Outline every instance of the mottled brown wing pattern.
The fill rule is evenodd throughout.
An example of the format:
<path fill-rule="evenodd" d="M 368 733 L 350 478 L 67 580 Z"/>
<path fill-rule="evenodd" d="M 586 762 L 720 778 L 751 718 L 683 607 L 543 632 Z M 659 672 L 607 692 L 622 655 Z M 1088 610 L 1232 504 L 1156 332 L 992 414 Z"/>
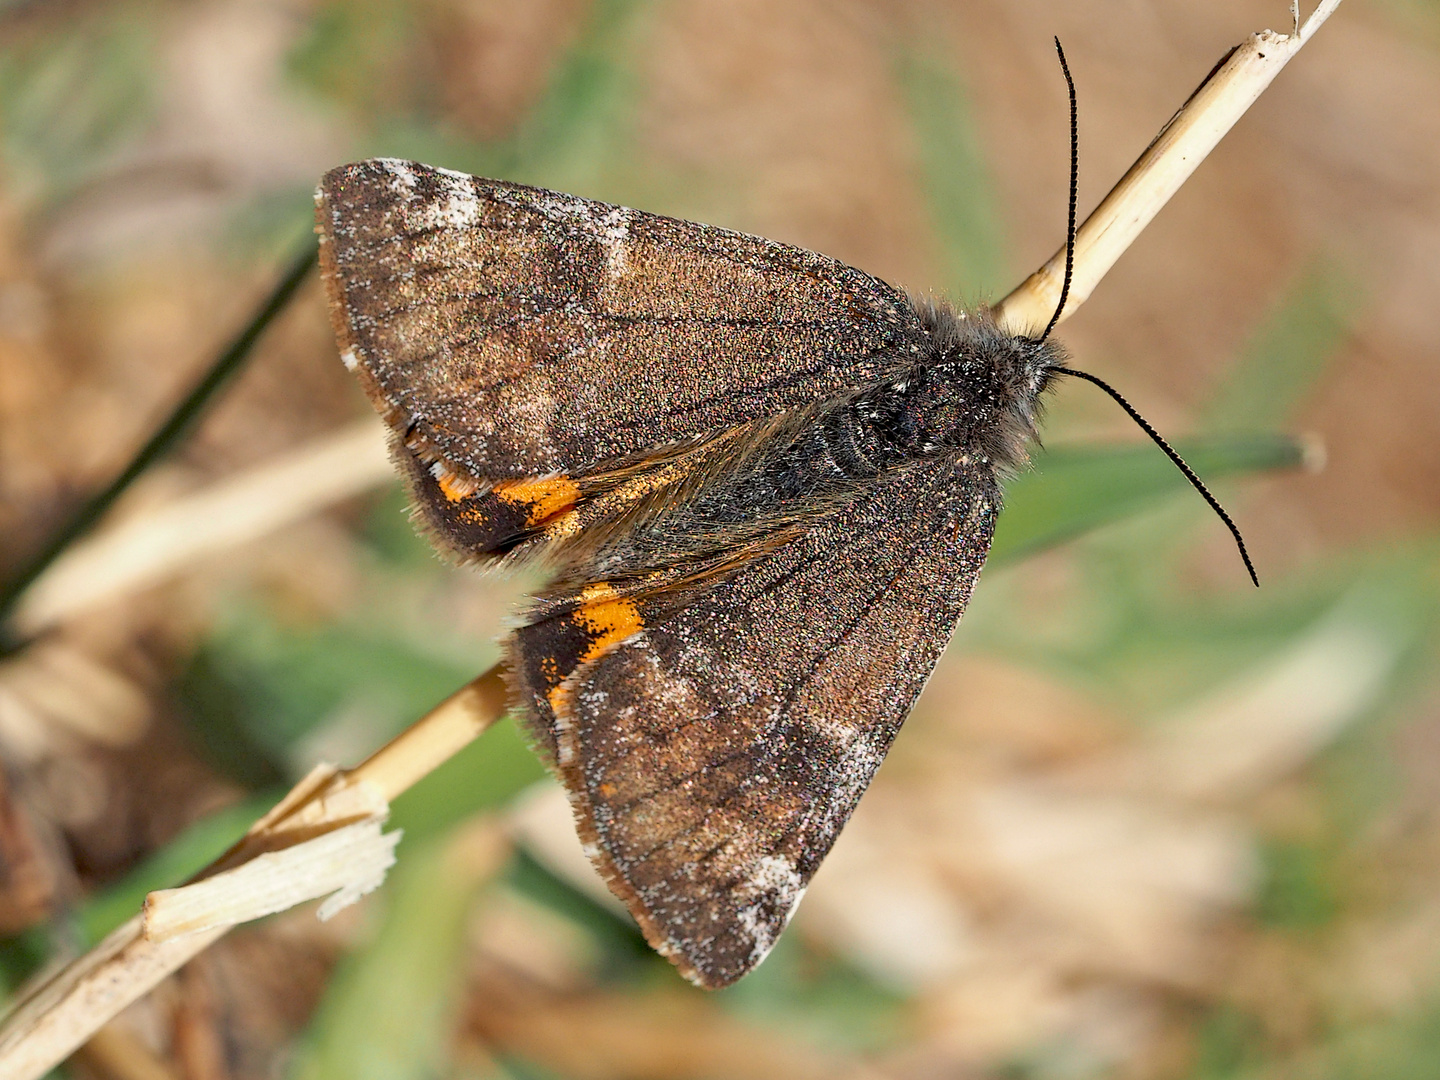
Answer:
<path fill-rule="evenodd" d="M 650 942 L 698 984 L 714 988 L 734 981 L 758 964 L 783 930 L 804 889 L 871 779 L 964 608 L 989 546 L 999 497 L 990 465 L 943 460 L 891 473 L 847 507 L 771 554 L 755 559 L 676 608 L 665 593 L 622 597 L 598 583 L 579 609 L 521 628 L 512 639 L 512 670 L 540 742 L 552 747 L 590 854 L 636 917 Z"/>
<path fill-rule="evenodd" d="M 317 198 L 322 268 L 343 357 L 404 443 L 426 463 L 440 461 L 469 485 L 575 476 L 617 458 L 717 432 L 868 382 L 913 360 L 922 335 L 914 312 L 898 289 L 827 257 L 763 239 L 535 188 L 472 177 L 413 163 L 379 159 L 341 167 L 324 176 Z"/>

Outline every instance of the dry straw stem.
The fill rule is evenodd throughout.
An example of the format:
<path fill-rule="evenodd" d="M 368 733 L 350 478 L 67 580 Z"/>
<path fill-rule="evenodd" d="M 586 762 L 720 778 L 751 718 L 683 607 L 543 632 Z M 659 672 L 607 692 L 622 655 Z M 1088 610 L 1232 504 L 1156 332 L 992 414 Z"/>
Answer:
<path fill-rule="evenodd" d="M 1297 3 L 1292 2 L 1293 32 L 1287 35 L 1265 29 L 1232 50 L 1173 117 L 1077 231 L 1073 280 L 1061 321 L 1075 312 L 1125 251 L 1288 62 L 1340 4 L 1340 0 L 1323 0 L 1301 27 Z M 1036 332 L 1047 324 L 1060 298 L 1067 250 L 1063 245 L 1045 264 L 993 308 L 998 323 L 1013 333 Z"/>
<path fill-rule="evenodd" d="M 394 850 L 401 832 L 383 833 L 383 812 L 280 850 L 263 853 L 232 869 L 179 888 L 154 891 L 145 898 L 143 934 L 154 942 L 221 927 L 231 926 L 285 910 L 311 899 L 329 897 L 319 908 L 319 918 L 326 919 L 380 885 L 395 861 Z"/>
<path fill-rule="evenodd" d="M 276 908 L 263 897 L 256 903 L 256 876 L 226 875 L 231 886 L 209 894 L 204 911 L 177 897 L 189 890 L 169 890 L 146 899 L 151 915 L 158 907 L 166 921 L 176 920 L 180 904 L 192 932 L 175 934 L 186 927 L 149 927 L 147 913 L 133 917 L 88 953 L 26 992 L 0 1028 L 0 1076 L 10 1080 L 34 1080 L 62 1061 L 118 1013 L 223 935 L 238 918 L 251 918 Z M 497 669 L 471 682 L 352 771 L 318 768 L 252 827 L 234 847 L 196 877 L 209 889 L 213 879 L 270 852 L 283 852 L 344 828 L 373 822 L 385 813 L 391 800 L 465 746 L 504 713 L 505 689 Z M 333 850 L 281 866 L 290 880 L 277 885 L 272 876 L 259 891 L 267 896 L 288 895 L 296 901 L 335 890 Z M 376 850 L 362 841 L 359 849 L 372 858 Z"/>
<path fill-rule="evenodd" d="M 291 452 L 191 494 L 139 514 L 73 546 L 24 592 L 18 603 L 10 625 L 17 639 L 31 638 L 84 611 L 163 581 L 209 556 L 259 538 L 336 503 L 393 479 L 381 422 L 373 417 L 331 433 Z"/>
<path fill-rule="evenodd" d="M 1290 35 L 1259 33 L 1233 51 L 1188 101 L 1079 231 L 1076 247 L 1075 281 L 1065 314 L 1077 309 L 1114 262 L 1216 143 L 1340 2 L 1327 0 Z M 308 777 L 230 851 L 198 877 L 207 878 L 240 865 L 265 852 L 282 850 L 338 828 L 375 818 L 389 801 L 458 751 L 503 714 L 507 699 L 498 667 L 466 686 L 357 768 L 346 772 L 321 772 Z M 215 925 L 179 937 L 147 937 L 143 915 L 135 917 L 90 952 L 31 990 L 0 1027 L 0 1076 L 10 1080 L 35 1080 L 71 1053 L 116 1014 L 226 932 L 229 924 Z M 1044 325 L 1058 300 L 1064 261 L 1064 249 L 996 307 L 997 316 L 1008 326 L 1025 329 Z"/>

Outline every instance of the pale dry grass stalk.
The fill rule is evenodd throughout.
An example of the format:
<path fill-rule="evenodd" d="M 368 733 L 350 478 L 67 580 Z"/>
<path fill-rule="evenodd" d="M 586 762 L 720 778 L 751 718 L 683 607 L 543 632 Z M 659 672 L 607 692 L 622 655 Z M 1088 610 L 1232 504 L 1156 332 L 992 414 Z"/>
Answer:
<path fill-rule="evenodd" d="M 1074 285 L 1065 312 L 1072 313 L 1198 164 L 1341 1 L 1327 0 L 1290 36 L 1263 31 L 1236 48 L 1191 97 L 1077 233 Z M 262 853 L 282 850 L 340 827 L 375 818 L 394 797 L 456 753 L 503 714 L 507 698 L 498 666 L 470 683 L 357 768 L 308 777 L 232 849 L 199 877 L 225 872 Z M 183 936 L 162 938 L 147 935 L 144 915 L 137 916 L 84 956 L 30 991 L 0 1027 L 0 1075 L 10 1080 L 34 1080 L 60 1062 L 125 1007 L 224 934 L 232 923 L 222 922 Z M 1058 302 L 1065 255 L 1063 249 L 995 308 L 1002 323 L 1017 330 L 1043 326 Z M 291 868 L 298 878 L 306 877 L 303 865 Z M 295 895 L 308 891 L 301 883 Z"/>
<path fill-rule="evenodd" d="M 190 494 L 140 513 L 74 545 L 25 591 L 16 605 L 10 628 L 18 639 L 35 636 L 80 613 L 164 581 L 208 557 L 258 538 L 393 479 L 381 421 L 372 418 L 344 427 L 285 454 Z"/>
<path fill-rule="evenodd" d="M 1235 48 L 1188 99 L 1076 232 L 1074 277 L 1061 321 L 1073 314 L 1132 243 L 1281 70 L 1337 8 L 1342 0 L 1323 0 L 1301 26 L 1297 3 L 1292 2 L 1293 33 L 1286 35 L 1267 30 L 1255 34 Z M 1060 298 L 1067 250 L 1063 244 L 1058 252 L 992 309 L 999 324 L 1013 333 L 1037 332 L 1048 323 Z"/>

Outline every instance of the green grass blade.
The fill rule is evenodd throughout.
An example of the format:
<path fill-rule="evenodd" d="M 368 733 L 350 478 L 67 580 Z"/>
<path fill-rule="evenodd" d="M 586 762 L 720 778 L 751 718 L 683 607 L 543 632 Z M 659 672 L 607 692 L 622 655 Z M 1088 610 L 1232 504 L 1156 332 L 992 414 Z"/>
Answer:
<path fill-rule="evenodd" d="M 1034 469 L 1013 479 L 1005 486 L 1005 508 L 1001 513 L 990 557 L 992 564 L 1052 547 L 1098 527 L 1133 516 L 1176 492 L 1192 490 L 1182 474 L 1151 444 L 1129 446 L 1065 448 L 1036 453 Z M 1258 435 L 1179 446 L 1179 452 L 1203 479 L 1267 470 L 1299 467 L 1304 456 L 1300 444 L 1288 436 Z"/>
<path fill-rule="evenodd" d="M 1210 431 L 1250 431 L 1272 429 L 1284 423 L 1296 410 L 1345 340 L 1356 304 L 1345 296 L 1351 292 L 1333 271 L 1316 264 L 1300 274 L 1248 344 L 1207 409 L 1203 426 Z"/>
<path fill-rule="evenodd" d="M 144 21 L 122 10 L 107 11 L 102 5 L 91 14 L 82 14 L 62 31 L 34 35 L 14 34 L 0 46 L 0 151 L 10 175 L 21 191 L 29 190 L 53 203 L 84 183 L 95 170 L 143 132 L 153 118 L 158 37 Z"/>
<path fill-rule="evenodd" d="M 310 1027 L 308 1040 L 289 1073 L 292 1080 L 422 1080 L 447 1075 L 454 1010 L 457 1006 L 466 955 L 465 940 L 466 918 L 478 890 L 495 868 L 479 858 L 461 855 L 449 839 L 409 847 L 386 887 L 387 908 L 378 934 L 369 945 L 346 959 L 333 978 L 318 1014 Z"/>
<path fill-rule="evenodd" d="M 998 225 L 1000 218 L 979 137 L 963 87 L 946 58 L 935 55 L 921 46 L 906 45 L 895 59 L 895 75 L 917 144 L 922 186 L 943 256 L 947 284 L 957 298 L 977 299 L 998 292 L 1006 280 L 1003 242 Z"/>
<path fill-rule="evenodd" d="M 601 0 L 593 5 L 583 32 L 552 79 L 546 93 L 523 126 L 516 141 L 515 178 L 563 190 L 585 190 L 603 186 L 605 173 L 628 158 L 628 124 L 633 115 L 634 85 L 632 58 L 637 52 L 635 37 L 639 18 L 650 5 L 649 0 Z"/>

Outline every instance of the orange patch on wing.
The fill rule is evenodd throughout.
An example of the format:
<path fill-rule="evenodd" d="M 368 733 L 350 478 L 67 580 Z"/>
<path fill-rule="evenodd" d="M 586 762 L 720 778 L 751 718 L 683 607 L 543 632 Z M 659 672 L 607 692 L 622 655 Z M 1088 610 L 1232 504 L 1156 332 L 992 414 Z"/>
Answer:
<path fill-rule="evenodd" d="M 475 485 L 451 472 L 447 471 L 436 477 L 436 482 L 446 500 L 453 503 L 462 500 L 475 491 Z"/>
<path fill-rule="evenodd" d="M 582 519 L 578 511 L 571 509 L 546 520 L 543 524 L 545 538 L 551 541 L 573 537 L 581 532 L 583 525 Z"/>
<path fill-rule="evenodd" d="M 552 711 L 557 717 L 562 716 L 566 710 L 566 703 L 568 699 L 568 691 L 563 681 L 549 690 L 546 696 Z"/>
<path fill-rule="evenodd" d="M 632 599 L 618 595 L 612 586 L 605 583 L 587 585 L 581 592 L 582 605 L 569 616 L 573 623 L 583 628 L 592 640 L 578 659 L 576 667 L 596 659 L 643 628 L 644 624 L 636 604 Z M 557 716 L 563 712 L 568 690 L 563 679 L 546 694 Z"/>
<path fill-rule="evenodd" d="M 643 621 L 633 600 L 618 595 L 610 585 L 602 583 L 585 587 L 581 595 L 585 603 L 572 617 L 594 635 L 594 640 L 581 658 L 582 663 L 591 661 L 606 652 L 611 647 L 643 628 Z"/>
<path fill-rule="evenodd" d="M 569 477 L 560 476 L 539 480 L 504 481 L 494 485 L 492 491 L 495 496 L 506 503 L 525 505 L 528 525 L 534 526 L 556 513 L 569 508 L 579 499 L 581 493 L 579 485 Z"/>

